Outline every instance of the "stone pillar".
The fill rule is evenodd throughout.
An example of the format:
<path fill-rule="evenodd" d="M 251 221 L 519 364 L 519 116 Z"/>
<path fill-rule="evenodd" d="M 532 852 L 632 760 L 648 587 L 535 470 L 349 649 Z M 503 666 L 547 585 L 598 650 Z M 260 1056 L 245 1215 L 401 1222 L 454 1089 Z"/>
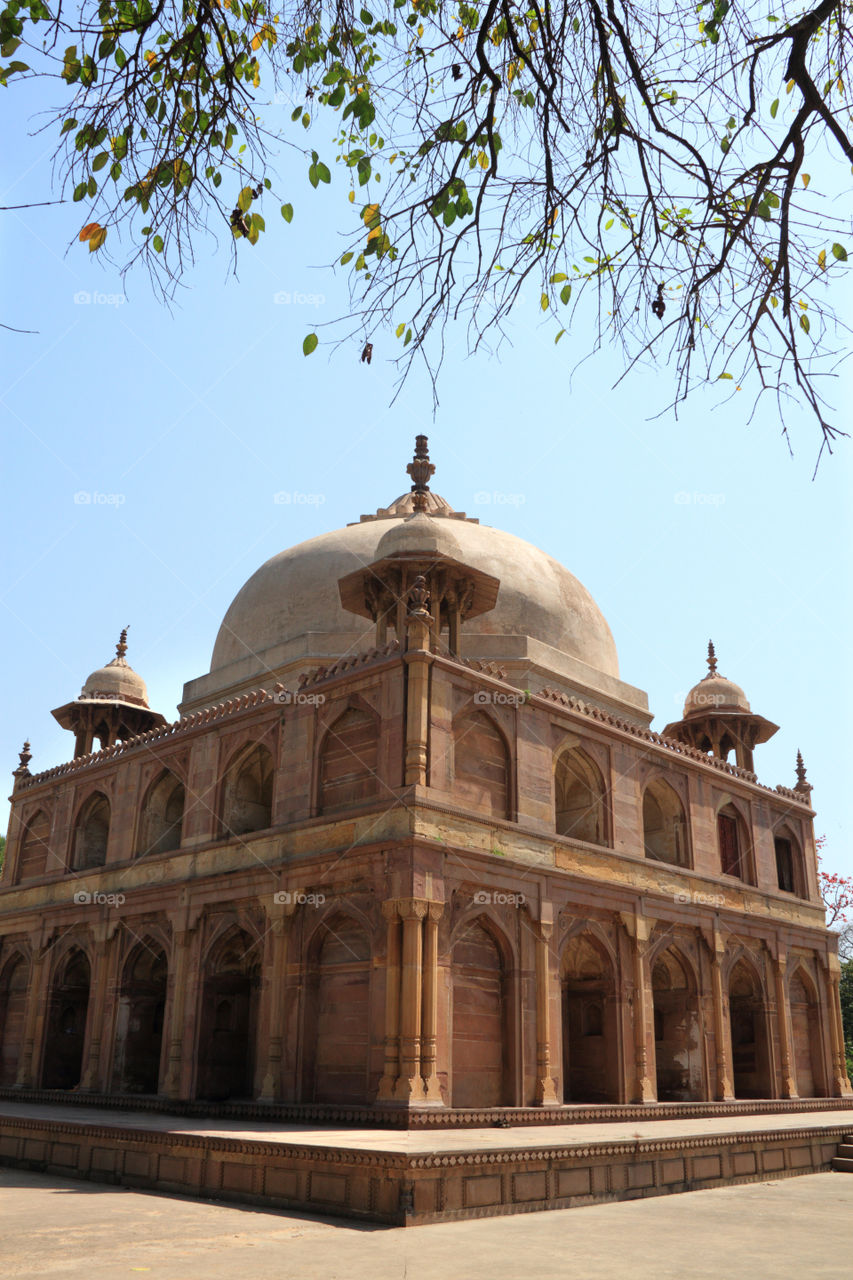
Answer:
<path fill-rule="evenodd" d="M 722 981 L 721 962 L 725 952 L 725 943 L 721 935 L 715 931 L 711 958 L 716 1060 L 716 1098 L 720 1101 L 734 1101 L 731 1065 L 731 1046 L 729 1029 L 724 1000 Z"/>
<path fill-rule="evenodd" d="M 427 912 L 427 902 L 416 899 L 399 901 L 399 910 L 403 924 L 400 1013 L 400 1073 L 395 1091 L 395 1099 L 407 1102 L 424 1100 L 424 1088 L 421 1072 L 422 959 L 423 951 L 422 922 Z"/>
<path fill-rule="evenodd" d="M 632 941 L 634 989 L 635 1084 L 635 1102 L 648 1103 L 657 1101 L 655 1073 L 655 1055 L 651 984 L 648 960 L 648 945 L 656 920 L 641 915 L 623 912 L 622 919 Z"/>
<path fill-rule="evenodd" d="M 427 907 L 424 923 L 424 945 L 421 1070 L 426 1101 L 439 1104 L 443 1101 L 436 1068 L 437 1050 L 438 960 L 438 924 L 444 909 L 444 903 L 430 902 Z"/>
<path fill-rule="evenodd" d="M 550 988 L 550 941 L 553 930 L 553 921 L 546 917 L 543 909 L 543 915 L 534 927 L 536 994 L 536 1027 L 537 1049 L 536 1088 L 536 1104 L 545 1106 L 558 1105 L 555 1082 L 551 1074 Z"/>
<path fill-rule="evenodd" d="M 382 905 L 382 911 L 387 923 L 386 947 L 384 1068 L 377 1095 L 378 1100 L 387 1101 L 393 1099 L 400 1070 L 400 1023 L 399 1019 L 401 948 L 399 911 L 397 900 L 386 900 Z"/>
<path fill-rule="evenodd" d="M 118 927 L 118 922 L 97 924 L 94 931 L 95 944 L 87 1010 L 86 1029 L 84 1039 L 84 1062 L 79 1089 L 84 1092 L 106 1091 L 106 1082 L 101 1079 L 99 1071 L 102 1044 L 105 1033 L 106 1004 L 109 981 L 112 946 Z"/>
<path fill-rule="evenodd" d="M 51 947 L 34 942 L 32 949 L 32 956 L 26 1006 L 24 1034 L 15 1087 L 29 1089 L 37 1088 L 41 1069 L 41 1046 L 37 1047 L 38 1031 L 43 1030 L 45 1017 L 50 998 L 49 981 Z"/>
<path fill-rule="evenodd" d="M 798 1093 L 793 1068 L 793 1040 L 790 1019 L 790 1009 L 786 989 L 785 978 L 787 963 L 786 953 L 780 948 L 773 958 L 773 966 L 775 982 L 778 1030 L 781 1058 L 782 1098 L 798 1098 Z"/>
<path fill-rule="evenodd" d="M 827 967 L 823 971 L 825 980 L 832 1055 L 833 1096 L 846 1097 L 853 1095 L 853 1088 L 847 1075 L 844 1036 L 841 1012 L 839 983 L 840 979 L 840 963 L 837 955 L 829 955 Z"/>
<path fill-rule="evenodd" d="M 406 618 L 407 634 L 407 648 L 404 658 L 407 668 L 406 746 L 404 784 L 426 786 L 428 773 L 429 685 L 430 667 L 434 660 L 430 647 L 430 627 L 432 620 L 426 606 L 429 598 L 424 578 L 418 577 L 409 594 L 409 612 Z"/>
<path fill-rule="evenodd" d="M 198 975 L 193 973 L 194 952 L 199 945 L 200 933 L 196 920 L 192 925 L 174 928 L 172 955 L 173 981 L 168 1023 L 165 1034 L 168 1045 L 168 1059 L 162 1091 L 165 1096 L 172 1098 L 184 1097 L 183 1086 L 185 1065 L 192 1053 L 192 1042 L 189 1047 L 187 1057 L 184 1053 L 185 1029 L 188 1008 L 194 1008 L 187 998 L 191 986 L 194 1001 L 198 994 Z"/>
<path fill-rule="evenodd" d="M 268 956 L 269 967 L 266 987 L 267 1015 L 266 1057 L 258 1099 L 262 1101 L 273 1101 L 281 1097 L 281 1068 L 283 1053 L 285 995 L 289 942 L 295 905 L 292 900 L 285 903 L 275 901 L 269 914 L 270 922 Z M 297 894 L 291 894 L 291 899 L 297 898 Z"/>

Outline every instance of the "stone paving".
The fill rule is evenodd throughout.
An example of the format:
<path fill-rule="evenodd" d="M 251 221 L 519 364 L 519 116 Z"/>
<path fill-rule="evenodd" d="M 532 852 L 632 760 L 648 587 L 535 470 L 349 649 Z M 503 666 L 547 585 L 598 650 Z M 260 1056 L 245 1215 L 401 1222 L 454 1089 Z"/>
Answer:
<path fill-rule="evenodd" d="M 0 1168 L 0 1270 L 5 1280 L 117 1280 L 137 1276 L 165 1280 L 516 1280 L 520 1277 L 589 1280 L 741 1280 L 849 1280 L 853 1271 L 853 1175 L 827 1173 L 647 1200 L 422 1227 L 412 1232 L 139 1192 Z"/>

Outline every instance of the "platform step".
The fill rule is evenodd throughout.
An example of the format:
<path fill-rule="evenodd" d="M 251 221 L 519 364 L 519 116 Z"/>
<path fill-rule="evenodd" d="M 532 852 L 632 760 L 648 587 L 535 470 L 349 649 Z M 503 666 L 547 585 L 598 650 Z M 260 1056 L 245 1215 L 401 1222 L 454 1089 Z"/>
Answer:
<path fill-rule="evenodd" d="M 837 1154 L 839 1157 L 848 1158 L 853 1158 L 853 1142 L 847 1140 L 843 1140 L 838 1149 Z"/>
<path fill-rule="evenodd" d="M 840 1156 L 833 1157 L 832 1166 L 834 1170 L 844 1172 L 853 1173 L 853 1158 L 848 1158 Z"/>

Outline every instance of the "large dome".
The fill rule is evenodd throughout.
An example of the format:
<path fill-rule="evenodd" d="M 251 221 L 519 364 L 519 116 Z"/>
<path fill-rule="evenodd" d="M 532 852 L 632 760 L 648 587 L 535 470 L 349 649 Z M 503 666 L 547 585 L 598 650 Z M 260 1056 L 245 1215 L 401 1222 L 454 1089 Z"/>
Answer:
<path fill-rule="evenodd" d="M 264 652 L 306 634 L 341 636 L 341 653 L 352 652 L 353 633 L 363 633 L 362 649 L 372 644 L 373 624 L 342 609 L 337 581 L 376 560 L 379 540 L 401 546 L 408 542 L 405 518 L 382 516 L 310 539 L 272 557 L 246 582 L 229 608 L 217 636 L 211 664 L 211 673 L 252 656 L 262 669 Z M 464 624 L 465 635 L 528 636 L 566 654 L 605 675 L 618 678 L 618 656 L 609 627 L 588 591 L 568 570 L 547 554 L 513 534 L 450 515 L 428 516 L 434 542 L 431 548 L 500 579 L 496 608 Z"/>

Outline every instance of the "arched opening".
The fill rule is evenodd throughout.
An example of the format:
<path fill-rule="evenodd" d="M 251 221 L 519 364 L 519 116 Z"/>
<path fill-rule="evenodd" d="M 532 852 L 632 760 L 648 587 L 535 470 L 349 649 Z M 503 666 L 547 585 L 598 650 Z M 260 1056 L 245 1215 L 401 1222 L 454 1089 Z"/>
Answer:
<path fill-rule="evenodd" d="M 90 987 L 90 968 L 88 959 L 80 949 L 73 949 L 65 958 L 55 974 L 52 986 L 46 1030 L 44 1060 L 42 1072 L 42 1087 L 48 1089 L 75 1089 L 81 1081 L 86 1022 Z"/>
<path fill-rule="evenodd" d="M 722 874 L 736 877 L 752 884 L 752 877 L 750 868 L 749 845 L 745 825 L 737 809 L 733 805 L 729 804 L 721 808 L 717 816 L 718 843 L 721 869 Z"/>
<path fill-rule="evenodd" d="M 470 804 L 503 820 L 510 816 L 510 768 L 509 755 L 503 735 L 492 720 L 482 711 L 470 709 L 460 714 L 453 723 L 453 747 L 454 799 L 464 804 Z"/>
<path fill-rule="evenodd" d="M 789 987 L 789 996 L 792 1036 L 792 1056 L 797 1092 L 801 1098 L 822 1097 L 827 1096 L 826 1082 L 824 1073 L 820 1024 L 820 1012 L 816 991 L 809 977 L 800 969 L 792 976 Z"/>
<path fill-rule="evenodd" d="M 802 859 L 798 843 L 788 833 L 784 832 L 774 838 L 775 857 L 778 889 L 802 897 L 806 897 L 805 879 Z"/>
<path fill-rule="evenodd" d="M 206 962 L 203 980 L 199 1040 L 197 1098 L 214 1101 L 251 1098 L 253 1093 L 259 976 L 259 962 L 255 942 L 244 930 L 234 927 L 215 945 Z"/>
<path fill-rule="evenodd" d="M 643 794 L 643 819 L 645 856 L 672 865 L 686 866 L 688 862 L 687 822 L 684 807 L 677 793 L 665 780 L 658 778 L 649 783 Z"/>
<path fill-rule="evenodd" d="M 563 1077 L 563 1102 L 568 1103 L 610 1103 L 619 1101 L 618 1030 L 613 965 L 603 947 L 590 934 L 579 934 L 566 944 L 561 963 Z"/>
<path fill-rule="evenodd" d="M 49 816 L 44 810 L 40 810 L 29 820 L 24 831 L 20 855 L 18 877 L 19 881 L 29 880 L 44 875 L 48 868 L 50 824 Z"/>
<path fill-rule="evenodd" d="M 366 709 L 353 707 L 344 712 L 328 730 L 323 740 L 319 762 L 319 806 L 323 812 L 367 802 L 379 792 L 377 775 L 379 731 L 376 717 Z"/>
<path fill-rule="evenodd" d="M 739 960 L 732 971 L 729 983 L 729 1002 L 731 1034 L 733 1083 L 735 1097 L 749 1099 L 773 1097 L 766 1023 L 766 1011 L 760 983 L 755 971 L 744 960 Z"/>
<path fill-rule="evenodd" d="M 306 1057 L 303 1095 L 306 1100 L 331 1103 L 366 1103 L 372 1096 L 370 1073 L 371 1030 L 370 1003 L 371 945 L 369 935 L 357 921 L 348 916 L 337 916 L 323 925 L 314 940 L 309 963 L 309 986 L 306 995 Z"/>
<path fill-rule="evenodd" d="M 10 1087 L 16 1084 L 24 1036 L 27 993 L 29 976 L 29 965 L 22 955 L 18 954 L 10 958 L 0 975 L 0 1087 Z"/>
<path fill-rule="evenodd" d="M 270 750 L 257 743 L 243 750 L 229 768 L 223 782 L 222 825 L 225 836 L 237 836 L 270 828 L 272 821 L 273 763 Z"/>
<path fill-rule="evenodd" d="M 657 1089 L 658 1101 L 690 1101 L 704 1099 L 702 1050 L 698 1001 L 695 985 L 687 968 L 674 951 L 667 949 L 655 961 L 652 973 Z"/>
<path fill-rule="evenodd" d="M 556 830 L 558 834 L 600 845 L 609 843 L 607 836 L 605 787 L 599 769 L 581 748 L 571 748 L 561 753 L 557 761 L 555 773 L 555 804 Z"/>
<path fill-rule="evenodd" d="M 125 965 L 119 995 L 113 1075 L 113 1087 L 117 1092 L 132 1094 L 154 1094 L 158 1092 L 167 983 L 167 960 L 164 950 L 155 943 L 144 941 L 132 951 Z"/>
<path fill-rule="evenodd" d="M 88 798 L 80 810 L 74 832 L 73 847 L 72 869 L 82 871 L 103 866 L 106 861 L 111 812 L 109 800 L 101 793 L 96 792 Z"/>
<path fill-rule="evenodd" d="M 171 771 L 165 771 L 156 779 L 147 792 L 140 817 L 136 857 L 163 854 L 178 849 L 180 845 L 185 801 L 185 789 L 183 783 Z"/>
<path fill-rule="evenodd" d="M 453 946 L 451 957 L 452 1003 L 451 1103 L 455 1107 L 479 1108 L 513 1105 L 509 1045 L 509 1021 L 508 976 L 501 948 L 483 920 L 475 920 L 468 924 Z"/>

